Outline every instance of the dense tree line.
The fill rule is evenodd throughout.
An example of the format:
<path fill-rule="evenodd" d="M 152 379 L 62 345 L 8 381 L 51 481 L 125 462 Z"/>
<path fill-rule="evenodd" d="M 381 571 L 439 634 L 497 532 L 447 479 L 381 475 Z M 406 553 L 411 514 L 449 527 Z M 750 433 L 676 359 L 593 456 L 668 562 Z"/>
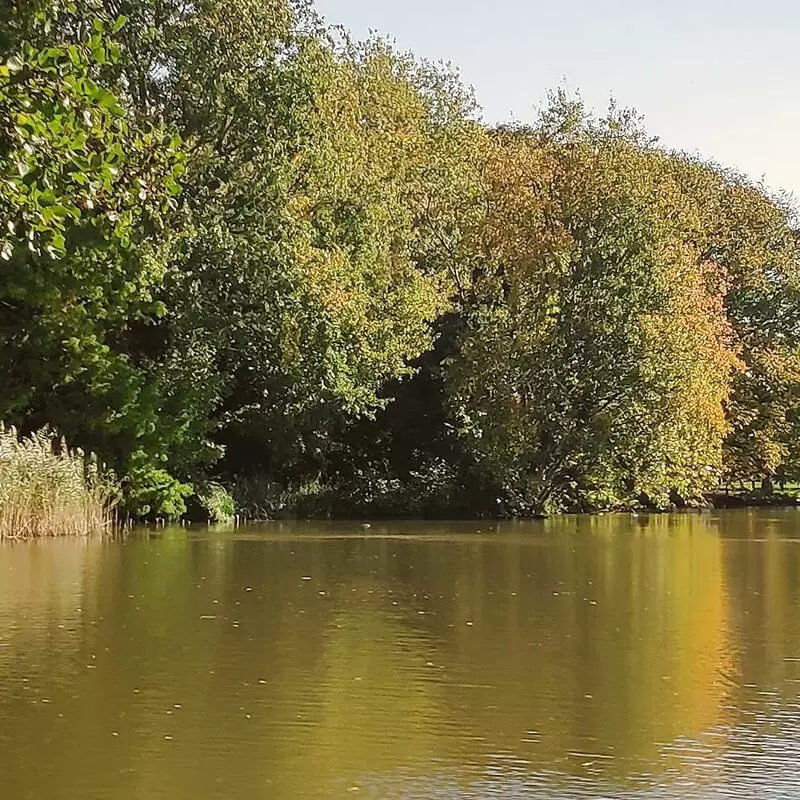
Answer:
<path fill-rule="evenodd" d="M 95 451 L 120 478 L 126 508 L 135 515 L 177 515 L 199 500 L 219 516 L 231 509 L 224 485 L 245 513 L 273 513 L 289 505 L 312 513 L 531 513 L 696 500 L 723 481 L 795 479 L 800 465 L 797 430 L 800 419 L 800 247 L 792 205 L 732 171 L 657 146 L 634 114 L 614 108 L 597 120 L 575 99 L 556 92 L 534 125 L 490 129 L 479 123 L 474 99 L 450 70 L 399 53 L 379 38 L 361 44 L 324 25 L 304 0 L 17 0 L 0 13 L 0 418 L 26 432 L 49 424 L 85 449 Z"/>

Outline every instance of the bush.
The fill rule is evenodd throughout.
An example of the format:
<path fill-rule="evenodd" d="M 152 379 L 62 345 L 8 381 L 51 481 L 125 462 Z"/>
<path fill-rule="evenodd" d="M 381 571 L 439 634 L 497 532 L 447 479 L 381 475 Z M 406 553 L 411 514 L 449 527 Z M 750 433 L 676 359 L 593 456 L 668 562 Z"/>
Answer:
<path fill-rule="evenodd" d="M 154 465 L 142 451 L 135 454 L 128 472 L 123 482 L 124 496 L 124 510 L 132 516 L 139 519 L 179 519 L 186 511 L 186 499 L 191 496 L 194 490 L 192 485 L 177 480 L 166 470 Z"/>
<path fill-rule="evenodd" d="M 236 516 L 236 504 L 234 499 L 225 487 L 217 483 L 211 482 L 196 494 L 200 504 L 207 514 L 210 521 L 216 523 L 230 523 L 234 521 Z"/>

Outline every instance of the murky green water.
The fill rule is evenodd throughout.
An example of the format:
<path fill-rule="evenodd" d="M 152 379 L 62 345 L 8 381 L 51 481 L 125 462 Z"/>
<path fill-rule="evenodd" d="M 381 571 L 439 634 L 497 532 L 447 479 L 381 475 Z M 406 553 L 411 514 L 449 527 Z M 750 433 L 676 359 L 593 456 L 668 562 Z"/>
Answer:
<path fill-rule="evenodd" d="M 116 541 L 54 541 L 0 545 L 0 794 L 4 799 L 197 798 L 404 798 L 787 798 L 800 796 L 800 517 L 794 510 L 648 518 L 610 517 L 499 525 L 484 524 L 274 525 L 239 533 L 177 530 Z"/>

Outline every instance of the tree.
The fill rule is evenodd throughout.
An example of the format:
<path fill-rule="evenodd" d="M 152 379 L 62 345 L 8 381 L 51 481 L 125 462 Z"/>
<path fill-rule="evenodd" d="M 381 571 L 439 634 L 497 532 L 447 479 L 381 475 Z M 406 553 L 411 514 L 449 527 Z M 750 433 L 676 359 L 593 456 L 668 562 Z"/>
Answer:
<path fill-rule="evenodd" d="M 557 125 L 558 107 L 551 109 L 537 130 L 499 130 L 486 170 L 488 215 L 476 233 L 475 249 L 487 255 L 475 285 L 475 304 L 459 355 L 449 365 L 450 407 L 466 441 L 488 474 L 500 478 L 510 510 L 538 513 L 566 507 L 606 507 L 645 495 L 660 506 L 675 488 L 691 498 L 713 483 L 721 467 L 721 442 L 726 429 L 723 407 L 735 358 L 723 306 L 725 276 L 682 236 L 693 209 L 635 129 L 625 135 L 630 119 L 616 115 L 598 125 L 570 104 Z"/>
<path fill-rule="evenodd" d="M 613 107 L 606 119 L 594 120 L 579 100 L 556 92 L 533 127 L 508 126 L 489 132 L 475 120 L 476 105 L 454 71 L 398 53 L 383 39 L 357 43 L 323 24 L 305 0 L 19 0 L 0 9 L 0 258 L 0 367 L 9 378 L 0 390 L 0 416 L 26 429 L 49 423 L 124 474 L 128 508 L 138 514 L 180 514 L 188 493 L 211 497 L 211 482 L 242 477 L 284 488 L 318 480 L 373 499 L 381 483 L 388 505 L 418 508 L 450 502 L 524 512 L 691 500 L 726 478 L 798 475 L 797 423 L 800 418 L 800 243 L 791 204 L 729 171 L 658 147 L 634 113 Z"/>
<path fill-rule="evenodd" d="M 381 404 L 379 393 L 386 381 L 409 373 L 409 362 L 431 345 L 431 322 L 446 307 L 459 278 L 454 250 L 459 238 L 459 210 L 477 190 L 477 146 L 483 132 L 470 119 L 472 101 L 449 74 L 398 55 L 380 40 L 361 45 L 329 37 L 305 4 L 207 1 L 190 8 L 178 2 L 112 3 L 113 9 L 131 15 L 123 80 L 136 113 L 163 118 L 182 136 L 188 154 L 180 241 L 166 278 L 163 297 L 169 312 L 162 325 L 165 358 L 191 365 L 187 382 L 180 378 L 176 393 L 191 396 L 198 384 L 215 386 L 215 396 L 202 401 L 215 440 L 226 448 L 228 470 L 263 470 L 283 479 L 318 470 L 329 429 L 341 416 L 372 414 Z"/>
<path fill-rule="evenodd" d="M 459 211 L 476 191 L 480 128 L 471 120 L 472 100 L 450 73 L 398 55 L 380 40 L 361 45 L 330 36 L 305 3 L 285 0 L 183 3 L 176 0 L 80 0 L 57 7 L 38 25 L 38 2 L 31 0 L 13 16 L 15 36 L 33 42 L 58 40 L 67 50 L 88 46 L 95 82 L 103 81 L 116 118 L 143 135 L 155 159 L 167 160 L 180 140 L 183 157 L 179 200 L 170 206 L 168 223 L 148 218 L 145 202 L 125 254 L 125 269 L 142 269 L 142 308 L 111 295 L 100 312 L 79 297 L 74 308 L 101 329 L 98 348 L 109 347 L 114 365 L 73 376 L 53 424 L 66 428 L 72 439 L 101 453 L 131 478 L 129 498 L 136 508 L 149 508 L 180 509 L 181 480 L 206 474 L 226 449 L 229 471 L 266 469 L 282 479 L 317 469 L 328 429 L 342 418 L 371 414 L 384 403 L 379 394 L 386 381 L 410 373 L 409 363 L 432 343 L 431 321 L 447 306 L 458 284 Z M 20 377 L 20 387 L 47 387 L 48 409 L 59 377 L 52 374 Z M 126 17 L 102 51 L 85 33 Z M 45 405 L 22 394 L 15 404 L 29 418 L 45 412 Z M 80 269 L 96 269 L 89 255 L 69 242 L 68 255 Z M 132 158 L 133 135 L 116 156 Z M 58 360 L 51 352 L 39 360 L 51 370 Z M 159 130 L 169 131 L 174 140 L 155 140 Z M 86 420 L 87 397 L 93 422 Z"/>
<path fill-rule="evenodd" d="M 99 15 L 72 41 L 50 34 L 47 47 L 36 44 L 36 30 L 51 30 L 52 18 L 46 13 L 33 13 L 27 24 L 31 40 L 20 40 L 0 58 L 0 202 L 2 212 L 0 294 L 0 370 L 5 377 L 0 402 L 0 417 L 30 430 L 49 422 L 83 446 L 99 451 L 116 468 L 127 470 L 134 460 L 158 459 L 158 390 L 140 369 L 127 340 L 165 312 L 154 293 L 163 278 L 168 237 L 163 224 L 177 194 L 181 163 L 177 141 L 157 127 L 135 123 L 105 79 L 120 50 L 112 37 L 124 20 L 113 26 Z M 123 438 L 134 444 L 119 449 Z"/>

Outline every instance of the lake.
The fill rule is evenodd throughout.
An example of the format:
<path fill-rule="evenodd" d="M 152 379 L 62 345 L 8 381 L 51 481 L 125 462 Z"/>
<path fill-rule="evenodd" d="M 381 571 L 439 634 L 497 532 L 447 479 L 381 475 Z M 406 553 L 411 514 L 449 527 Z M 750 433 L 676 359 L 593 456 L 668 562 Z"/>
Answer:
<path fill-rule="evenodd" d="M 120 540 L 58 540 L 0 544 L 0 795 L 6 800 L 21 798 L 130 799 L 374 798 L 393 800 L 476 800 L 480 798 L 800 798 L 800 511 L 791 509 L 656 516 L 564 517 L 543 522 L 399 523 L 275 523 L 232 531 L 197 528 L 138 532 Z"/>

